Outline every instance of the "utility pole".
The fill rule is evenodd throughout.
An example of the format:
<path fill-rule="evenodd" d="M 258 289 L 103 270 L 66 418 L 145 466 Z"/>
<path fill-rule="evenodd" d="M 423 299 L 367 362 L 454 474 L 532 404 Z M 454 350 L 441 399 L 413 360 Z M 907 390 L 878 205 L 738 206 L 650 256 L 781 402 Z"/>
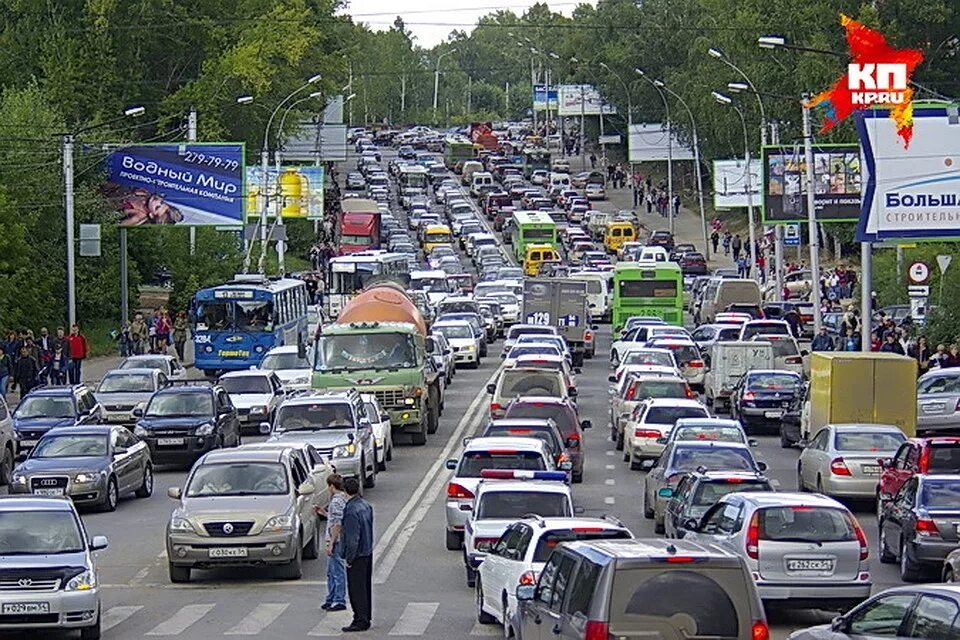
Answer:
<path fill-rule="evenodd" d="M 585 156 L 586 152 L 585 139 L 585 108 L 584 85 L 580 84 L 580 103 L 581 109 L 580 120 L 580 136 L 581 158 L 581 164 L 585 167 Z"/>
<path fill-rule="evenodd" d="M 505 84 L 505 108 L 506 114 L 509 118 L 510 108 L 510 84 L 508 80 Z"/>
<path fill-rule="evenodd" d="M 62 167 L 64 178 L 65 199 L 66 251 L 68 329 L 76 323 L 75 239 L 74 166 L 74 137 L 71 133 L 62 137 Z"/>
<path fill-rule="evenodd" d="M 348 94 L 353 94 L 353 79 L 352 62 L 349 66 L 348 87 Z M 350 101 L 348 113 L 348 126 L 352 127 L 353 121 L 353 106 L 352 101 Z"/>
<path fill-rule="evenodd" d="M 803 133 L 806 168 L 805 172 L 809 247 L 811 278 L 811 299 L 813 303 L 814 325 L 814 335 L 818 335 L 822 324 L 822 319 L 820 311 L 821 301 L 819 253 L 819 237 L 816 218 L 814 184 L 814 157 L 812 143 L 813 136 L 810 109 L 802 106 L 803 118 Z M 860 319 L 866 326 L 870 327 L 870 315 Z M 862 283 L 865 289 L 869 285 L 865 279 Z M 869 350 L 869 339 L 865 345 Z M 866 273 L 867 265 L 862 265 Z M 869 301 L 869 290 L 866 297 Z"/>
<path fill-rule="evenodd" d="M 195 108 L 191 107 L 188 117 L 188 123 L 187 138 L 188 142 L 196 142 L 197 138 L 197 112 Z M 190 226 L 189 231 L 189 252 L 191 256 L 195 255 L 196 249 L 196 226 Z"/>
<path fill-rule="evenodd" d="M 401 115 L 400 113 L 401 124 L 405 124 L 406 120 L 406 75 L 402 73 L 401 78 Z"/>

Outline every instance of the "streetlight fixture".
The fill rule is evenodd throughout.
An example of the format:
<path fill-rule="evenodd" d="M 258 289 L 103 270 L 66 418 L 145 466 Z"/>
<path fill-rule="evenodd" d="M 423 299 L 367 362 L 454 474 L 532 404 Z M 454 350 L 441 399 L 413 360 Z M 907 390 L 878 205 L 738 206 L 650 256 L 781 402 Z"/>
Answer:
<path fill-rule="evenodd" d="M 781 36 L 760 36 L 758 39 L 758 44 L 760 48 L 773 49 L 784 46 L 786 42 L 785 38 Z"/>
<path fill-rule="evenodd" d="M 673 183 L 672 160 L 672 134 L 669 104 L 665 94 L 661 87 L 656 84 L 641 68 L 637 67 L 635 72 L 654 87 L 661 99 L 665 110 L 666 120 L 668 151 L 668 158 L 667 162 L 668 174 L 668 196 L 669 230 L 672 234 L 674 229 Z"/>
<path fill-rule="evenodd" d="M 236 103 L 242 105 L 249 104 L 254 102 L 254 96 L 250 95 L 243 95 L 236 98 Z"/>
<path fill-rule="evenodd" d="M 751 265 L 750 273 L 753 274 L 754 279 L 758 279 L 756 236 L 753 209 L 752 189 L 749 188 L 752 183 L 750 145 L 745 116 L 742 109 L 728 96 L 717 91 L 712 91 L 711 94 L 719 104 L 730 107 L 737 113 L 741 122 L 744 140 L 745 166 L 745 181 L 746 185 L 750 249 L 749 250 Z"/>
<path fill-rule="evenodd" d="M 138 117 L 144 115 L 146 110 L 143 106 L 133 106 L 128 108 L 123 111 L 123 115 L 126 117 Z"/>
<path fill-rule="evenodd" d="M 728 82 L 727 85 L 728 90 L 735 93 L 740 92 L 748 91 L 749 87 L 746 83 L 742 82 Z"/>

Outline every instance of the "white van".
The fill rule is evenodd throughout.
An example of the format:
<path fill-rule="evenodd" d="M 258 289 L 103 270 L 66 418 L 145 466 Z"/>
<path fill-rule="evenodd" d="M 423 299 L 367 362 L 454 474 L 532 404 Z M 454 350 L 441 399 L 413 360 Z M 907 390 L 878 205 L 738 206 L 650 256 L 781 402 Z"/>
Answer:
<path fill-rule="evenodd" d="M 704 391 L 708 408 L 712 408 L 716 411 L 724 407 L 729 408 L 730 396 L 735 385 L 746 372 L 755 369 L 775 369 L 775 356 L 771 342 L 747 341 L 716 342 L 711 351 L 709 365 L 704 381 Z"/>
<path fill-rule="evenodd" d="M 477 171 L 472 174 L 471 181 L 471 186 L 470 190 L 473 197 L 478 198 L 482 195 L 484 190 L 488 190 L 494 187 L 494 179 L 491 173 L 483 171 Z"/>
<path fill-rule="evenodd" d="M 645 246 L 641 251 L 637 261 L 642 262 L 650 261 L 655 262 L 669 262 L 669 255 L 665 248 L 661 246 Z"/>
<path fill-rule="evenodd" d="M 483 163 L 475 160 L 468 160 L 463 163 L 461 181 L 463 185 L 472 185 L 472 177 L 474 173 L 484 171 Z"/>
<path fill-rule="evenodd" d="M 549 178 L 548 189 L 560 188 L 558 190 L 571 189 L 571 182 L 570 175 L 566 173 L 551 172 Z"/>
<path fill-rule="evenodd" d="M 569 275 L 567 279 L 585 281 L 587 285 L 587 299 L 592 321 L 608 321 L 610 312 L 610 292 L 607 284 L 608 280 L 608 274 L 597 272 L 576 272 Z"/>

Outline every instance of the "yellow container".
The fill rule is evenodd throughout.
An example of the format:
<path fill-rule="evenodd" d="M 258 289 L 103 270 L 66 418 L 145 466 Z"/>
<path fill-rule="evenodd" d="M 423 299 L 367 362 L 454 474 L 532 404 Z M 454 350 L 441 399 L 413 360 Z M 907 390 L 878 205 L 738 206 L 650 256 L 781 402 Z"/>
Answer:
<path fill-rule="evenodd" d="M 912 358 L 896 354 L 873 352 L 814 352 L 811 357 L 809 426 L 805 438 L 812 438 L 825 424 L 848 423 L 871 423 L 896 425 L 909 437 L 916 436 L 917 414 L 917 362 Z"/>
<path fill-rule="evenodd" d="M 636 240 L 636 232 L 632 224 L 625 222 L 611 222 L 606 225 L 604 237 L 604 245 L 607 251 L 614 254 L 624 242 L 632 241 Z"/>
<path fill-rule="evenodd" d="M 306 212 L 303 206 L 302 198 L 305 193 L 302 177 L 296 169 L 291 168 L 286 170 L 280 175 L 279 180 L 281 200 L 282 205 L 281 214 L 283 218 L 306 218 Z"/>

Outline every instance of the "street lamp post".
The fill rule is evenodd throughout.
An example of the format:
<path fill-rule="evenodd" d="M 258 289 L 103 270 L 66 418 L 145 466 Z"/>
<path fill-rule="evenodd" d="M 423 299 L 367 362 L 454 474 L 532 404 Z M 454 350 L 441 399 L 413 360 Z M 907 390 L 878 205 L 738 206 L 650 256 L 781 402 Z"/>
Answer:
<path fill-rule="evenodd" d="M 698 137 L 696 123 L 692 111 L 680 95 L 669 88 L 666 84 L 659 80 L 654 80 L 654 84 L 665 91 L 669 93 L 682 105 L 688 114 L 691 122 L 694 153 L 695 169 L 699 206 L 701 217 L 702 237 L 704 245 L 704 255 L 709 261 L 710 255 L 705 212 L 699 142 Z"/>
<path fill-rule="evenodd" d="M 748 185 L 751 179 L 751 159 L 749 138 L 744 114 L 741 108 L 735 104 L 731 98 L 714 90 L 712 94 L 716 101 L 722 105 L 731 107 L 738 115 L 741 121 L 744 139 L 745 163 L 745 178 Z M 751 191 L 748 187 L 747 191 L 749 235 L 750 249 L 749 254 L 754 265 L 756 264 L 756 239 L 753 209 L 753 200 Z M 756 268 L 752 268 L 751 271 L 755 280 L 758 276 Z"/>
<path fill-rule="evenodd" d="M 668 192 L 667 202 L 669 217 L 669 230 L 672 235 L 674 231 L 673 183 L 672 160 L 672 137 L 671 120 L 669 106 L 666 96 L 661 88 L 648 77 L 643 70 L 639 68 L 635 68 L 635 72 L 651 84 L 655 88 L 663 103 L 666 116 L 668 151 L 668 159 L 667 163 L 668 173 Z"/>
<path fill-rule="evenodd" d="M 458 50 L 454 48 L 446 52 L 439 54 L 436 62 L 434 82 L 433 103 L 433 108 L 434 122 L 437 122 L 439 79 L 440 64 L 443 57 L 454 53 Z"/>
<path fill-rule="evenodd" d="M 632 115 L 632 102 L 629 87 L 620 75 L 615 72 L 604 62 L 600 62 L 599 66 L 603 68 L 611 74 L 620 83 L 624 90 L 627 103 L 627 126 L 626 145 L 628 149 L 629 156 L 629 136 L 633 126 Z M 602 122 L 603 114 L 603 104 L 601 104 L 601 112 L 600 117 Z M 633 177 L 633 169 L 631 164 L 631 182 Z"/>

